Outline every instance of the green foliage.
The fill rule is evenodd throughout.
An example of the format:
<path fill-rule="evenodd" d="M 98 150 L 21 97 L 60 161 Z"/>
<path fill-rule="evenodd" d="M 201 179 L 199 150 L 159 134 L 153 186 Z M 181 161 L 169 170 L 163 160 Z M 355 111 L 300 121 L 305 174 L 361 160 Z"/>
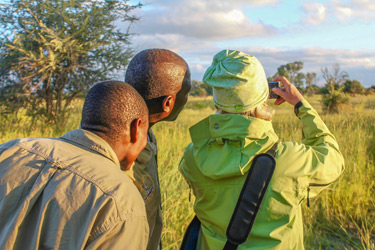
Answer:
<path fill-rule="evenodd" d="M 323 108 L 326 112 L 331 113 L 339 113 L 342 106 L 349 103 L 349 98 L 344 92 L 344 87 L 345 87 L 343 83 L 346 81 L 349 76 L 346 71 L 341 71 L 339 64 L 334 64 L 330 68 L 326 67 L 322 67 L 321 71 L 324 78 L 326 82 L 325 87 L 320 92 L 324 94 L 322 100 L 323 104 Z"/>
<path fill-rule="evenodd" d="M 316 85 L 317 75 L 315 72 L 309 72 L 305 74 L 305 82 L 306 86 L 305 91 L 308 96 L 311 96 L 318 93 L 319 89 L 320 88 Z"/>
<path fill-rule="evenodd" d="M 343 91 L 346 93 L 348 93 L 354 96 L 354 95 L 359 94 L 365 94 L 366 90 L 361 84 L 359 81 L 355 80 L 346 80 L 344 83 L 344 87 Z"/>
<path fill-rule="evenodd" d="M 305 74 L 305 79 L 306 87 L 310 87 L 311 86 L 316 85 L 317 75 L 315 72 L 309 72 Z"/>
<path fill-rule="evenodd" d="M 349 103 L 349 98 L 343 91 L 343 87 L 336 89 L 334 85 L 330 84 L 328 89 L 328 93 L 323 95 L 323 107 L 326 112 L 331 113 L 339 113 L 342 106 L 345 104 Z"/>
<path fill-rule="evenodd" d="M 207 96 L 212 95 L 213 92 L 212 87 L 202 82 L 195 80 L 193 80 L 192 83 L 192 88 L 190 92 L 190 95 L 193 96 Z"/>
<path fill-rule="evenodd" d="M 303 68 L 303 62 L 299 61 L 295 61 L 297 62 L 290 63 L 284 64 L 286 65 L 282 65 L 277 69 L 277 73 L 273 76 L 275 77 L 279 76 L 283 76 L 287 78 L 290 82 L 294 84 L 297 88 L 302 89 L 303 85 L 303 79 L 305 79 L 305 75 L 301 72 L 300 72 Z"/>
<path fill-rule="evenodd" d="M 307 86 L 305 90 L 305 92 L 307 95 L 308 96 L 312 96 L 317 94 L 320 93 L 321 88 L 320 88 L 316 85 L 315 84 L 313 85 Z"/>
<path fill-rule="evenodd" d="M 375 95 L 375 88 L 368 88 L 365 93 L 367 95 Z"/>
<path fill-rule="evenodd" d="M 4 31 L 0 41 L 0 87 L 18 89 L 12 93 L 24 92 L 24 104 L 29 105 L 29 114 L 33 117 L 62 126 L 68 114 L 70 104 L 75 97 L 85 92 L 95 82 L 109 78 L 112 72 L 124 69 L 132 55 L 129 40 L 130 35 L 129 28 L 122 31 L 114 24 L 120 21 L 129 25 L 138 19 L 128 14 L 134 9 L 141 5 L 129 5 L 128 0 L 108 1 L 95 0 L 91 1 L 79 0 L 16 0 L 0 6 L 0 29 Z M 9 98 L 2 98 L 2 105 L 13 105 Z"/>

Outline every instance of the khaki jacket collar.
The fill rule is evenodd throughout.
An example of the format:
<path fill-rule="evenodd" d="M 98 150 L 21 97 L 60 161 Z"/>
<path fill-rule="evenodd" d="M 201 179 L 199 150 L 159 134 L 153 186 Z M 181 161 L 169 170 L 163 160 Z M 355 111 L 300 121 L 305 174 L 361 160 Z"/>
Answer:
<path fill-rule="evenodd" d="M 66 133 L 66 134 L 59 138 L 68 141 L 81 147 L 98 153 L 104 156 L 112 161 L 119 167 L 120 167 L 120 163 L 116 154 L 110 145 L 103 139 L 97 135 L 89 131 L 82 129 L 76 129 Z"/>

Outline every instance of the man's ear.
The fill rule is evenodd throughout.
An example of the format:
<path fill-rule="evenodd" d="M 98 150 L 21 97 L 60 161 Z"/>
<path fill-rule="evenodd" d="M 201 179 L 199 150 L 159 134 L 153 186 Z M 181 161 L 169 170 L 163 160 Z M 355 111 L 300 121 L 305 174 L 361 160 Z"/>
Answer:
<path fill-rule="evenodd" d="M 131 122 L 130 127 L 130 139 L 131 143 L 133 143 L 137 142 L 138 138 L 138 132 L 140 128 L 142 121 L 139 119 L 135 119 Z"/>
<path fill-rule="evenodd" d="M 175 100 L 176 100 L 174 96 L 169 95 L 167 96 L 163 99 L 162 106 L 164 114 L 165 112 L 167 117 L 172 111 L 175 104 Z"/>

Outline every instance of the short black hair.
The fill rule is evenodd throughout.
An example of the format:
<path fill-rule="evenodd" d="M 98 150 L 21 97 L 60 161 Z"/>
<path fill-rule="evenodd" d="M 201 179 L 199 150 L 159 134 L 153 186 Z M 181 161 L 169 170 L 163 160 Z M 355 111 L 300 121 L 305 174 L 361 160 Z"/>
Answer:
<path fill-rule="evenodd" d="M 140 52 L 135 55 L 130 62 L 127 68 L 125 79 L 125 81 L 134 87 L 146 101 L 160 97 L 176 94 L 180 90 L 186 73 L 189 69 L 187 64 L 184 59 L 172 51 L 165 49 L 148 49 Z M 189 76 L 190 72 L 188 72 Z"/>
<path fill-rule="evenodd" d="M 109 141 L 113 142 L 117 140 L 123 131 L 125 131 L 130 128 L 130 124 L 133 120 L 138 119 L 148 123 L 148 109 L 143 99 L 135 89 L 127 83 L 119 81 L 103 81 L 105 82 L 100 82 L 91 87 L 85 99 L 82 111 L 81 128 L 94 132 L 98 132 L 105 136 Z"/>

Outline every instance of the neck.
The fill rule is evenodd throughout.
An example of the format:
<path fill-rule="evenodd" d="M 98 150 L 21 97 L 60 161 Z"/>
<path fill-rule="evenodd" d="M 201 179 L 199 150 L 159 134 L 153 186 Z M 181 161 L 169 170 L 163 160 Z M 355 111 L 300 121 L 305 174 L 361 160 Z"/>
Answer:
<path fill-rule="evenodd" d="M 151 114 L 150 112 L 149 117 L 149 128 L 150 128 L 155 124 L 162 120 L 165 116 L 164 117 L 165 113 L 155 113 Z"/>
<path fill-rule="evenodd" d="M 124 155 L 125 156 L 127 152 L 124 149 L 123 145 L 120 144 L 119 141 L 115 142 L 109 139 L 104 133 L 98 131 L 88 130 L 91 132 L 102 138 L 105 142 L 106 141 L 113 150 L 115 153 L 117 157 L 120 162 L 124 159 Z"/>

